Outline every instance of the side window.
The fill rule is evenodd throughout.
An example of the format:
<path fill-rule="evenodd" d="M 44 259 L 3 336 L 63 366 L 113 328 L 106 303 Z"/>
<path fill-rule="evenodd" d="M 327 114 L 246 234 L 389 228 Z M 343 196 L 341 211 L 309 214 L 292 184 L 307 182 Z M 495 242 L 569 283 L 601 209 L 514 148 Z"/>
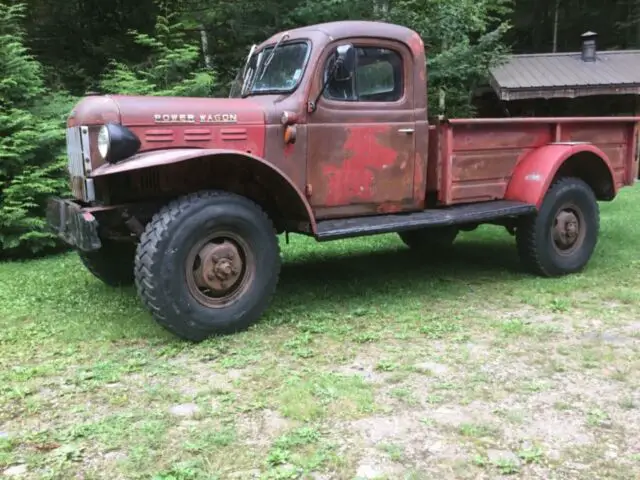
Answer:
<path fill-rule="evenodd" d="M 398 101 L 403 95 L 403 69 L 402 58 L 400 54 L 390 49 L 373 47 L 356 47 L 356 65 L 355 74 L 352 78 L 344 80 L 330 80 L 324 95 L 327 98 L 342 101 L 390 102 Z M 335 59 L 331 56 L 325 71 L 325 79 L 332 69 Z"/>

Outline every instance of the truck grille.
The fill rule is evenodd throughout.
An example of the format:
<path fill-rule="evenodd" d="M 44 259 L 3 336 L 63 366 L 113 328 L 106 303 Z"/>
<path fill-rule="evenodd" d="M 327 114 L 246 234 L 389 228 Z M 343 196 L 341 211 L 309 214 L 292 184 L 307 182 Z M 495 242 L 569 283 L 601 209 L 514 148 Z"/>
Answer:
<path fill-rule="evenodd" d="M 66 136 L 67 144 L 68 166 L 69 174 L 73 177 L 84 177 L 84 158 L 82 146 L 82 137 L 80 127 L 71 127 L 67 129 Z"/>
<path fill-rule="evenodd" d="M 70 177 L 70 185 L 73 196 L 84 201 L 93 201 L 95 197 L 92 179 L 86 178 L 87 170 L 91 168 L 89 139 L 88 128 L 84 126 L 69 127 L 66 132 L 67 151 L 68 161 L 68 169 Z"/>

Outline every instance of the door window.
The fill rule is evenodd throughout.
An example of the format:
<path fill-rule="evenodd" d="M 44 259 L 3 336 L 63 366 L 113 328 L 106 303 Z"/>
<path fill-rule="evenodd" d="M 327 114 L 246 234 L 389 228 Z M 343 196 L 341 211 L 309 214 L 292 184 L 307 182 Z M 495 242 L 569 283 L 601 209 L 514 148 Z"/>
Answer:
<path fill-rule="evenodd" d="M 342 80 L 332 79 L 329 83 L 324 93 L 325 98 L 341 101 L 384 102 L 394 102 L 400 99 L 403 93 L 403 71 L 402 58 L 400 54 L 390 49 L 374 47 L 356 47 L 356 66 L 354 74 L 351 78 Z M 325 72 L 325 80 L 331 72 L 336 58 L 332 56 L 329 60 Z"/>

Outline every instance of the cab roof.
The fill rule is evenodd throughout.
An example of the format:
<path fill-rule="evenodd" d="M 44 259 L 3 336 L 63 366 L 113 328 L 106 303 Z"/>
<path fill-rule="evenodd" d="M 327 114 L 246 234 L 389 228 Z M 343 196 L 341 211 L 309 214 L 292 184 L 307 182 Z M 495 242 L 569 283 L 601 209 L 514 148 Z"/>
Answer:
<path fill-rule="evenodd" d="M 410 44 L 412 39 L 420 38 L 416 32 L 404 26 L 384 22 L 372 21 L 336 21 L 300 27 L 286 31 L 293 38 L 313 37 L 319 33 L 324 34 L 332 39 L 338 39 L 346 37 L 360 37 L 381 38 L 397 40 Z M 261 44 L 259 47 L 275 42 L 285 31 L 282 31 L 275 34 Z"/>

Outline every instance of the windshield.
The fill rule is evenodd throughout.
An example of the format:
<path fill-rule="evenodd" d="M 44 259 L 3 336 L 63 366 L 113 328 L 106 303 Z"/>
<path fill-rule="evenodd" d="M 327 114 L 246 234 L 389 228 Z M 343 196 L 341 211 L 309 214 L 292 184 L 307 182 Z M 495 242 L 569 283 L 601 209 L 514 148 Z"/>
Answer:
<path fill-rule="evenodd" d="M 262 50 L 251 55 L 245 67 L 238 72 L 230 93 L 230 97 L 237 97 L 258 94 L 285 93 L 293 91 L 297 86 L 301 78 L 307 59 L 309 47 L 306 42 L 296 42 L 294 43 L 282 43 L 278 45 L 266 47 Z"/>

